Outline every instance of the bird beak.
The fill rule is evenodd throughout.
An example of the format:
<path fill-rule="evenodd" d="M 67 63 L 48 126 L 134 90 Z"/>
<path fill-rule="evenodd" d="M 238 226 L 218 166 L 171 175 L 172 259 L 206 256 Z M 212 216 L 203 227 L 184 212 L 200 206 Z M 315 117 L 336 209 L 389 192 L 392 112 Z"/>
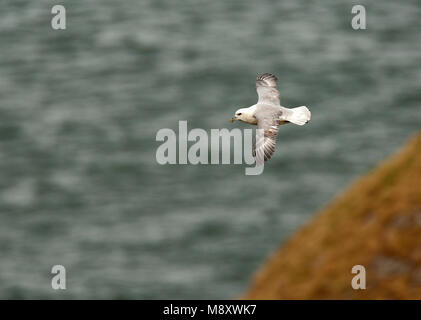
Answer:
<path fill-rule="evenodd" d="M 236 120 L 238 120 L 234 117 L 228 121 L 230 121 L 230 123 L 232 123 Z"/>

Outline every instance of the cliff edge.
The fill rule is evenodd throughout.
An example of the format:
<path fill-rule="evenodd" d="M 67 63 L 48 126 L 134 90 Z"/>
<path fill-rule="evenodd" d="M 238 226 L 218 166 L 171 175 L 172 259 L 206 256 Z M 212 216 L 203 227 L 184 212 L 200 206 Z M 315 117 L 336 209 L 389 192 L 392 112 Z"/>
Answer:
<path fill-rule="evenodd" d="M 315 216 L 313 220 L 299 231 L 279 250 L 269 259 L 255 276 L 250 289 L 242 298 L 249 299 L 421 299 L 421 132 L 398 153 L 358 180 L 351 187 Z M 366 290 L 354 290 L 351 286 L 351 281 L 354 276 L 351 272 L 353 265 L 363 265 L 366 271 Z"/>

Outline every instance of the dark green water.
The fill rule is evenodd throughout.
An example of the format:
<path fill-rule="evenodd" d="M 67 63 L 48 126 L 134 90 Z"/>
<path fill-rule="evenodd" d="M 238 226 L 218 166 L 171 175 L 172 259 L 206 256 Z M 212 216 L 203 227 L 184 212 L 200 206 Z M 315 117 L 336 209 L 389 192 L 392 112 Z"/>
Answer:
<path fill-rule="evenodd" d="M 77 0 L 64 2 L 3 0 L 0 8 L 0 298 L 233 298 L 245 291 L 254 272 L 280 243 L 348 184 L 395 150 L 421 126 L 421 6 L 419 1 L 281 1 L 121 1 Z M 304 127 L 288 125 L 280 128 L 276 153 L 261 176 L 244 176 L 244 165 L 159 166 L 155 161 L 156 132 L 163 127 L 177 129 L 179 120 L 189 120 L 189 128 L 248 128 L 243 124 L 230 125 L 228 121 L 235 110 L 255 103 L 254 78 L 259 72 L 272 72 L 278 76 L 283 106 L 308 105 L 313 115 L 311 123 Z M 67 290 L 58 293 L 50 288 L 51 266 L 63 264 L 67 271 Z M 51 6 L 58 3 L 67 8 L 67 31 L 54 31 L 50 26 Z M 352 4 L 365 4 L 367 11 L 367 31 L 354 31 L 350 25 Z"/>

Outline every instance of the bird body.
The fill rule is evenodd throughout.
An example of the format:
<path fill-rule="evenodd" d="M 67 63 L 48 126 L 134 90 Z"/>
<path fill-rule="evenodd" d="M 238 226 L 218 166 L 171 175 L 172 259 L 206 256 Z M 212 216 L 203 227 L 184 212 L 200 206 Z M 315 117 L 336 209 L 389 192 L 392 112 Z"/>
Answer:
<path fill-rule="evenodd" d="M 256 80 L 256 88 L 258 95 L 258 103 L 247 108 L 242 108 L 237 110 L 234 117 L 231 121 L 239 120 L 253 125 L 257 125 L 259 129 L 264 129 L 264 142 L 261 146 L 265 161 L 271 158 L 275 150 L 276 138 L 280 125 L 289 123 L 293 123 L 297 125 L 304 125 L 311 119 L 311 113 L 306 106 L 302 106 L 290 109 L 280 105 L 280 95 L 277 89 L 277 79 L 273 74 L 265 73 L 258 76 Z M 254 142 L 254 149 L 253 154 L 255 157 L 256 151 L 256 142 Z"/>

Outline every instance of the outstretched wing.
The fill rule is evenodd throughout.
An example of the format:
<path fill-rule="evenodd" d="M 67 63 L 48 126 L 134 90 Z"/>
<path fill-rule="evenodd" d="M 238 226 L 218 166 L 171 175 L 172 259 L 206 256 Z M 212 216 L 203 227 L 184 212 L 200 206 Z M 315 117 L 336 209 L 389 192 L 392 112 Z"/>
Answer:
<path fill-rule="evenodd" d="M 280 105 L 280 95 L 277 89 L 277 80 L 276 76 L 268 73 L 263 73 L 265 74 L 258 75 L 256 81 L 256 88 L 258 95 L 258 104 L 263 104 Z"/>
<path fill-rule="evenodd" d="M 263 138 L 257 135 L 254 141 L 253 148 L 253 156 L 256 157 L 256 153 L 264 155 L 264 162 L 270 159 L 275 151 L 276 139 L 278 133 L 280 122 L 279 117 L 279 113 L 274 114 L 257 116 L 258 123 L 257 125 L 257 129 L 263 129 Z"/>

